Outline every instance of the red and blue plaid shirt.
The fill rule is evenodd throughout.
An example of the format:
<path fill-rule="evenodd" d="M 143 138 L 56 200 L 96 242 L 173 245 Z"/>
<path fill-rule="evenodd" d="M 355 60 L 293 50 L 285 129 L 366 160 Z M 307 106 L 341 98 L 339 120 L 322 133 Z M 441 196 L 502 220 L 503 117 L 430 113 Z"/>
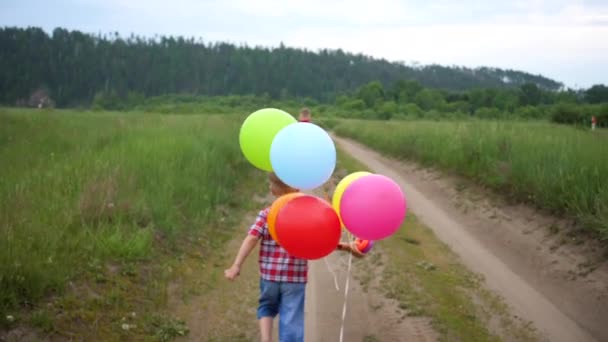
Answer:
<path fill-rule="evenodd" d="M 292 256 L 273 239 L 269 232 L 267 224 L 267 219 L 269 207 L 259 212 L 255 222 L 249 229 L 248 234 L 260 238 L 261 242 L 259 257 L 260 275 L 264 280 L 279 282 L 284 282 L 307 283 L 308 260 Z"/>

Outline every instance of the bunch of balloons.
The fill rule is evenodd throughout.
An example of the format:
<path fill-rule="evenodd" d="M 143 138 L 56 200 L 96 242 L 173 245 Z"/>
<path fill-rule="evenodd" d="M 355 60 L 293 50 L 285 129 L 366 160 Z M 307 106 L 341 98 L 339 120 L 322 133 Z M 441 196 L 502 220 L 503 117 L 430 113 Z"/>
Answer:
<path fill-rule="evenodd" d="M 336 249 L 343 227 L 349 230 L 358 239 L 356 246 L 363 253 L 367 253 L 371 248 L 374 240 L 386 238 L 397 230 L 405 217 L 406 206 L 405 199 L 398 185 L 387 177 L 367 172 L 356 172 L 344 178 L 337 186 L 331 204 L 316 196 L 298 192 L 283 195 L 274 201 L 269 211 L 267 222 L 270 235 L 290 254 L 300 258 L 313 259 L 322 258 Z M 295 189 L 304 190 L 312 190 L 322 185 L 330 179 L 336 167 L 336 149 L 333 141 L 326 131 L 313 123 L 297 122 L 293 116 L 279 109 L 265 108 L 250 114 L 241 126 L 239 138 L 240 146 L 245 158 L 254 166 L 265 171 L 272 171 L 286 184 Z"/>

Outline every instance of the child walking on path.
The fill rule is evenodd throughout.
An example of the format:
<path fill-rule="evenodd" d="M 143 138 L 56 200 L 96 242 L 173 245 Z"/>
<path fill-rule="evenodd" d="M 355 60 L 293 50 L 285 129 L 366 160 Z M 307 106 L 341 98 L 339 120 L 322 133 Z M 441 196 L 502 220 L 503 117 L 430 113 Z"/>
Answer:
<path fill-rule="evenodd" d="M 225 270 L 225 277 L 230 280 L 236 279 L 240 273 L 241 267 L 247 257 L 257 244 L 261 242 L 259 254 L 260 290 L 259 305 L 257 311 L 257 318 L 259 322 L 261 338 L 263 342 L 271 341 L 272 328 L 274 319 L 279 313 L 279 342 L 304 342 L 304 307 L 305 295 L 308 272 L 308 260 L 292 256 L 271 237 L 267 225 L 267 218 L 270 207 L 267 207 L 259 212 L 256 219 L 242 243 L 232 266 Z M 276 197 L 299 191 L 290 187 L 282 182 L 272 171 L 268 176 L 271 193 Z M 353 244 L 340 242 L 336 249 L 350 252 L 357 257 L 363 256 Z"/>
<path fill-rule="evenodd" d="M 298 120 L 300 122 L 312 122 L 311 117 L 310 109 L 306 107 L 305 107 L 301 109 Z"/>

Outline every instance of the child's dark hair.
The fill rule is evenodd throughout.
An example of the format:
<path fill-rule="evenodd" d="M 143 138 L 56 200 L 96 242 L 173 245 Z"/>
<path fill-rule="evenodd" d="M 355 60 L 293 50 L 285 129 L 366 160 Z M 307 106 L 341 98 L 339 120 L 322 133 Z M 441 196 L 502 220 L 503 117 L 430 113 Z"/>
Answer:
<path fill-rule="evenodd" d="M 297 190 L 286 184 L 273 172 L 272 171 L 268 173 L 268 177 L 269 181 L 281 188 L 287 190 Z"/>
<path fill-rule="evenodd" d="M 272 171 L 268 173 L 268 178 L 270 181 L 271 182 L 283 188 L 289 187 Z"/>

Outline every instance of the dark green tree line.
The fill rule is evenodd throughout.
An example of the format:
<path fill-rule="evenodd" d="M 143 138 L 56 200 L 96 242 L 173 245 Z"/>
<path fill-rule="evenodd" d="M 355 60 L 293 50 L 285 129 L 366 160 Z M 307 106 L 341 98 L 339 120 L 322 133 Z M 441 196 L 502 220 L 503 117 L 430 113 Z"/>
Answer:
<path fill-rule="evenodd" d="M 454 91 L 463 91 L 473 88 L 517 88 L 524 84 L 530 83 L 543 90 L 557 90 L 562 84 L 544 77 L 516 71 L 487 68 L 474 69 L 433 65 L 421 67 L 415 67 L 337 50 L 322 50 L 317 52 L 280 46 L 275 48 L 239 46 L 220 42 L 213 43 L 186 37 L 163 37 L 145 38 L 136 36 L 122 37 L 117 34 L 94 35 L 57 28 L 50 35 L 39 28 L 19 28 L 7 27 L 0 30 L 0 103 L 11 105 L 27 102 L 36 90 L 44 89 L 59 106 L 89 105 L 97 95 L 109 99 L 125 99 L 129 97 L 147 97 L 176 93 L 203 95 L 267 95 L 276 99 L 285 98 L 310 97 L 323 102 L 333 101 L 341 94 L 351 92 L 376 79 L 383 88 L 403 79 L 418 81 L 419 86 Z M 411 97 L 415 89 L 410 89 L 411 84 L 406 82 L 390 93 L 396 102 Z M 428 90 L 413 101 L 425 108 L 438 99 L 436 90 Z"/>
<path fill-rule="evenodd" d="M 400 80 L 387 87 L 377 81 L 370 82 L 347 94 L 342 95 L 334 103 L 352 116 L 364 118 L 388 119 L 402 117 L 436 118 L 443 117 L 474 117 L 486 119 L 503 119 L 514 118 L 537 119 L 550 119 L 556 122 L 572 124 L 588 124 L 592 115 L 600 120 L 601 126 L 608 126 L 608 88 L 602 85 L 596 85 L 586 90 L 576 91 L 570 90 L 554 91 L 541 88 L 533 83 L 525 83 L 515 88 L 477 88 L 457 92 L 424 87 L 416 80 Z"/>

